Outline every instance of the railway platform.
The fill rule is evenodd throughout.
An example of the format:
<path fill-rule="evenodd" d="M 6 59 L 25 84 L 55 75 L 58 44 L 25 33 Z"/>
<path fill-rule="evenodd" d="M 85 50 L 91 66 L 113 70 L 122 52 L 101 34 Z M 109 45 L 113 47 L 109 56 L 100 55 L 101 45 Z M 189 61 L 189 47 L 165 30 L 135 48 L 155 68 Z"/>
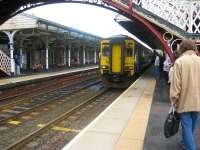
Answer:
<path fill-rule="evenodd" d="M 181 150 L 180 142 L 181 138 L 181 128 L 178 134 L 168 139 L 164 138 L 163 129 L 164 122 L 168 112 L 170 106 L 169 97 L 169 86 L 162 76 L 156 81 L 153 76 L 153 70 L 151 69 L 147 71 L 119 97 L 104 111 L 93 121 L 85 128 L 69 143 L 62 150 L 126 150 L 166 150 L 170 149 L 175 150 Z M 196 139 L 197 146 L 197 150 L 200 150 L 200 141 L 197 139 L 200 139 L 200 121 L 197 126 Z"/>
<path fill-rule="evenodd" d="M 45 72 L 41 73 L 29 74 L 22 76 L 17 77 L 9 78 L 0 79 L 0 89 L 3 88 L 4 88 L 8 87 L 22 84 L 27 83 L 34 81 L 38 80 L 36 81 L 43 80 L 45 78 L 52 78 L 56 76 L 60 76 L 65 75 L 70 73 L 74 73 L 80 71 L 88 70 L 98 68 L 98 66 L 96 65 L 91 65 L 93 66 L 88 66 L 73 68 L 59 71 Z"/>

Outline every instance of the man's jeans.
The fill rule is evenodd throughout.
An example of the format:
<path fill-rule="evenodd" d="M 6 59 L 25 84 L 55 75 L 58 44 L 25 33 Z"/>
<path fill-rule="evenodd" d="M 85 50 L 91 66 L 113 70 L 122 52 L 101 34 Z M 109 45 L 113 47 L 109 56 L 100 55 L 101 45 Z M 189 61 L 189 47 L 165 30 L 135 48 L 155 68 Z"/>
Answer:
<path fill-rule="evenodd" d="M 154 71 L 155 75 L 156 80 L 157 79 L 158 79 L 160 75 L 160 70 L 159 66 L 155 66 L 154 70 L 155 69 Z"/>
<path fill-rule="evenodd" d="M 183 143 L 184 143 L 187 150 L 196 150 L 196 148 L 194 136 L 195 126 L 196 128 L 199 113 L 197 112 L 184 112 L 186 113 L 182 113 L 178 114 L 180 115 L 180 120 L 182 128 L 182 133 Z"/>

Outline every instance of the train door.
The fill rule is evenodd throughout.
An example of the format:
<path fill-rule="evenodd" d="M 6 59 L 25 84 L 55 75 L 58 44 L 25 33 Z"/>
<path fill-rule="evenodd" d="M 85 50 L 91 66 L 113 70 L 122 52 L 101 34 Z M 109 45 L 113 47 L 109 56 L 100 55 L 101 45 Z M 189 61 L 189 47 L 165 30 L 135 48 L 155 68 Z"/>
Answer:
<path fill-rule="evenodd" d="M 111 69 L 112 67 L 112 72 L 115 73 L 120 73 L 122 68 L 121 67 L 122 59 L 121 61 L 122 49 L 121 44 L 113 44 L 112 47 L 112 65 Z"/>

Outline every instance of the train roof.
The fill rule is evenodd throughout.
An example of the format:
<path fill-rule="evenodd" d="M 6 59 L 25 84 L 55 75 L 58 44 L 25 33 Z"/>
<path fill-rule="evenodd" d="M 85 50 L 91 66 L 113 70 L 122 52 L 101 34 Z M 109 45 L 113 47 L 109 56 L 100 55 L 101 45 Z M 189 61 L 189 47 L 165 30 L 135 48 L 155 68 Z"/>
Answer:
<path fill-rule="evenodd" d="M 106 38 L 104 38 L 100 41 L 104 42 L 102 41 L 107 40 L 120 39 L 127 39 L 134 40 L 137 44 L 138 42 L 138 45 L 143 47 L 146 48 L 146 49 L 151 51 L 152 53 L 153 51 L 154 50 L 148 47 L 143 44 L 142 44 L 136 40 L 126 35 L 118 34 L 120 35 L 114 35 L 110 37 Z"/>
<path fill-rule="evenodd" d="M 126 35 L 119 34 L 121 35 L 115 35 L 107 38 L 101 39 L 104 40 L 108 40 L 116 38 L 122 38 L 125 39 L 123 38 L 130 39 L 134 40 L 134 39 Z"/>

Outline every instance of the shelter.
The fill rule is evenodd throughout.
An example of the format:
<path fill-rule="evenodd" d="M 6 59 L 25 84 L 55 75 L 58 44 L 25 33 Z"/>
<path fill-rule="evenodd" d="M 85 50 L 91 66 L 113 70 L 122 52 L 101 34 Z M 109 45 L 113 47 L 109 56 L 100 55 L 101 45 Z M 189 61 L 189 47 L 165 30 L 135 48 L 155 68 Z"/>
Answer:
<path fill-rule="evenodd" d="M 6 68 L 8 70 L 3 72 L 9 74 L 11 71 L 11 75 L 18 74 L 22 71 L 43 70 L 47 70 L 60 67 L 68 67 L 84 65 L 89 64 L 96 64 L 98 60 L 97 55 L 98 57 L 99 42 L 102 38 L 73 28 L 61 25 L 57 23 L 34 16 L 28 14 L 22 13 L 12 18 L 0 26 L 0 49 L 1 53 L 6 59 L 10 58 L 10 71 L 9 68 L 9 62 L 4 66 L 1 64 L 5 65 L 5 59 L 2 59 L 2 64 L 0 62 L 1 68 Z M 4 56 L 7 55 L 8 57 Z"/>

